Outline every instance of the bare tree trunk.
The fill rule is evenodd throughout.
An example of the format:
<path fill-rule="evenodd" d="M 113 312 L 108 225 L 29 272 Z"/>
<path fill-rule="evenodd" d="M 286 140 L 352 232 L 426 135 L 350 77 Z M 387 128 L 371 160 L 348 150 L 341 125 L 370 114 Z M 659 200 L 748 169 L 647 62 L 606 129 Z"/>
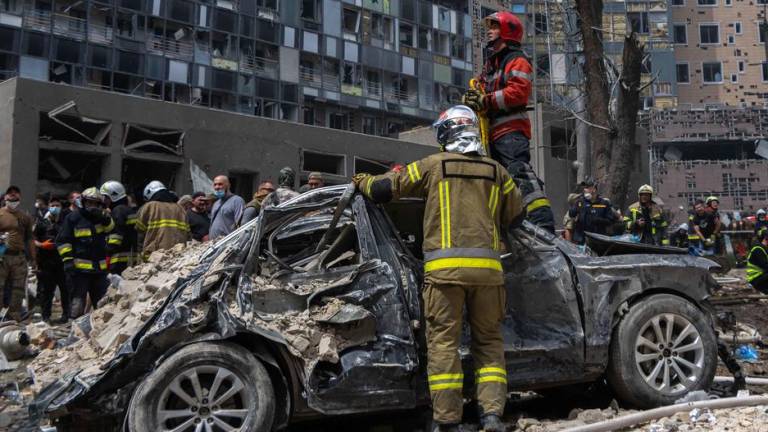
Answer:
<path fill-rule="evenodd" d="M 585 75 L 587 100 L 586 107 L 589 122 L 595 125 L 611 129 L 609 109 L 610 92 L 608 82 L 608 77 L 604 61 L 604 51 L 602 37 L 600 29 L 602 26 L 603 0 L 576 0 L 576 7 L 580 18 L 580 30 L 582 37 L 584 60 L 583 70 Z M 598 182 L 604 183 L 608 178 L 611 155 L 611 132 L 602 128 L 592 127 L 590 131 L 591 144 L 594 153 L 593 176 Z"/>
<path fill-rule="evenodd" d="M 635 140 L 641 82 L 641 66 L 645 48 L 639 44 L 636 34 L 633 33 L 625 37 L 622 60 L 621 75 L 618 90 L 616 119 L 617 133 L 612 141 L 611 155 L 607 181 L 603 189 L 618 208 L 622 209 L 626 208 L 630 173 L 635 147 Z"/>

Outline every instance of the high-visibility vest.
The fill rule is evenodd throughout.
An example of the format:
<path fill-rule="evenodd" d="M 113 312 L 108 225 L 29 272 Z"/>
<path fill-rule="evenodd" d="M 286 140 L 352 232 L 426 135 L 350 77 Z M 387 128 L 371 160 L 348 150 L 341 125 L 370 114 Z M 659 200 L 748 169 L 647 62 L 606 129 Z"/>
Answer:
<path fill-rule="evenodd" d="M 765 270 L 752 263 L 751 259 L 753 254 L 758 250 L 764 254 L 768 257 L 768 252 L 760 245 L 753 247 L 750 251 L 748 258 L 747 269 L 746 268 L 747 280 L 749 282 L 751 282 L 759 277 L 765 273 Z"/>

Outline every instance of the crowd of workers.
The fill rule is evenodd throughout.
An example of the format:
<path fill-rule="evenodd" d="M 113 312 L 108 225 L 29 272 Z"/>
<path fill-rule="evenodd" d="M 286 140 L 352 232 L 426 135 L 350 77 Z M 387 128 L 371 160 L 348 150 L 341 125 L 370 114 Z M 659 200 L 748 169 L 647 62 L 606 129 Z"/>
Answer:
<path fill-rule="evenodd" d="M 88 302 L 95 307 L 110 285 L 110 274 L 120 275 L 126 268 L 148 258 L 152 252 L 194 239 L 203 242 L 226 236 L 239 226 L 255 218 L 263 206 L 278 204 L 299 194 L 293 188 L 295 177 L 293 170 L 288 167 L 281 169 L 277 189 L 271 180 L 262 181 L 250 202 L 246 203 L 243 198 L 231 192 L 229 179 L 222 174 L 213 180 L 213 193 L 196 192 L 192 195 L 179 197 L 159 181 L 150 181 L 143 190 L 144 204 L 139 207 L 120 182 L 111 180 L 98 187 L 71 192 L 66 199 L 48 194 L 38 196 L 35 203 L 35 214 L 31 215 L 19 208 L 22 190 L 15 186 L 7 188 L 0 211 L 0 285 L 3 289 L 4 318 L 23 321 L 37 305 L 43 320 L 52 322 L 52 307 L 55 291 L 59 289 L 63 315 L 54 322 L 63 323 L 85 314 Z M 27 299 L 27 308 L 23 308 L 30 267 L 37 277 L 37 297 Z M 301 188 L 307 190 L 324 186 L 321 173 L 310 173 L 308 184 Z"/>

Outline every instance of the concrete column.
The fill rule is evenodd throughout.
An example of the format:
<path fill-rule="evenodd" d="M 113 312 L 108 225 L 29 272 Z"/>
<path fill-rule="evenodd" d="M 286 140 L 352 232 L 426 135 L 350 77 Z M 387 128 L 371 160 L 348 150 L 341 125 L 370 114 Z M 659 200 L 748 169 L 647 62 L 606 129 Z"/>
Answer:
<path fill-rule="evenodd" d="M 113 122 L 109 135 L 106 149 L 110 152 L 102 159 L 101 172 L 101 183 L 110 180 L 115 180 L 123 182 L 122 175 L 122 147 L 123 127 L 122 123 L 117 122 Z"/>

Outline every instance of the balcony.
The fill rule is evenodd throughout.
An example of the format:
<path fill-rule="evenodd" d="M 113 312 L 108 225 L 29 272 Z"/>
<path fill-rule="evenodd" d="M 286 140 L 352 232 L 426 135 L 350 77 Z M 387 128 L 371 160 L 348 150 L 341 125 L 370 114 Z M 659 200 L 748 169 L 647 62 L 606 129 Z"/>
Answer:
<path fill-rule="evenodd" d="M 365 96 L 372 98 L 380 98 L 382 91 L 381 87 L 381 83 L 377 81 L 365 81 L 364 86 Z"/>
<path fill-rule="evenodd" d="M 300 67 L 299 72 L 299 79 L 302 84 L 314 87 L 320 88 L 322 85 L 322 75 L 317 69 L 306 67 Z"/>
<path fill-rule="evenodd" d="M 240 62 L 240 67 L 241 71 L 255 74 L 264 77 L 272 79 L 277 79 L 278 75 L 278 61 L 252 55 L 242 54 Z"/>
<path fill-rule="evenodd" d="M 113 28 L 110 26 L 101 25 L 101 24 L 90 23 L 88 26 L 88 40 L 91 42 L 101 44 L 108 44 L 112 43 L 113 39 Z"/>
<path fill-rule="evenodd" d="M 337 92 L 340 91 L 340 84 L 339 75 L 334 74 L 324 73 L 323 76 L 323 87 L 324 89 Z"/>
<path fill-rule="evenodd" d="M 414 92 L 415 93 L 409 93 L 406 91 L 392 88 L 385 90 L 384 95 L 386 102 L 394 102 L 409 106 L 418 106 L 418 94 Z"/>
<path fill-rule="evenodd" d="M 26 28 L 46 32 L 50 32 L 51 28 L 51 14 L 49 11 L 35 10 L 30 10 L 25 13 L 23 19 L 23 26 Z"/>
<path fill-rule="evenodd" d="M 85 40 L 86 36 L 86 20 L 84 19 L 61 14 L 55 14 L 54 17 L 53 33 L 56 35 L 63 36 L 78 40 Z"/>
<path fill-rule="evenodd" d="M 179 40 L 178 39 L 154 35 L 149 37 L 146 43 L 147 51 L 156 54 L 164 54 L 168 57 L 176 58 L 186 60 L 191 60 L 193 57 L 193 44 L 189 41 Z"/>

